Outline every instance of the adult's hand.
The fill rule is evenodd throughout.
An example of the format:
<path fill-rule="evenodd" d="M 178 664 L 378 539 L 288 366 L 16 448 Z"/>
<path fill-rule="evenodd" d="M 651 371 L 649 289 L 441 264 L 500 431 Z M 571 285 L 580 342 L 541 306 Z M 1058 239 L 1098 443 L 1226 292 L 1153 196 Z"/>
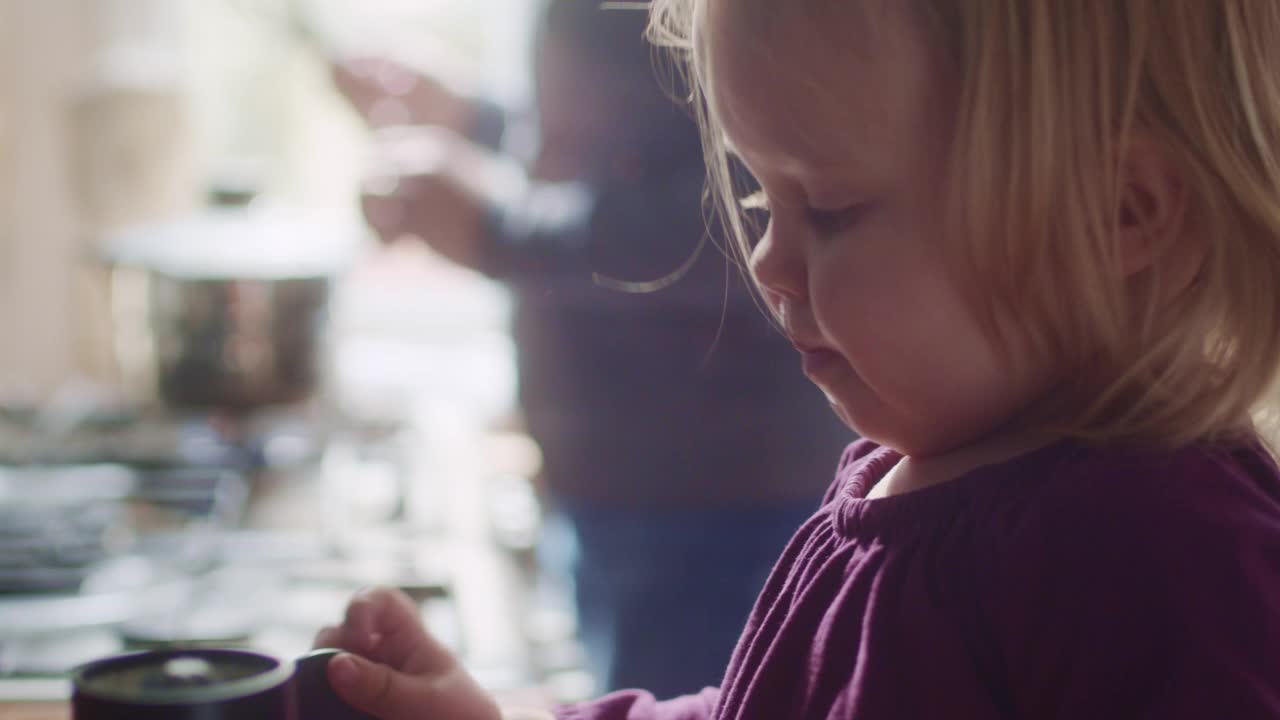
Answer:
<path fill-rule="evenodd" d="M 389 128 L 376 134 L 373 167 L 362 188 L 362 205 L 367 222 L 384 242 L 396 242 L 408 238 L 421 240 L 448 259 L 469 267 L 479 267 L 487 231 L 487 220 L 491 209 L 509 201 L 521 192 L 525 182 L 523 174 L 515 164 L 442 128 Z"/>
<path fill-rule="evenodd" d="M 358 57 L 336 63 L 330 68 L 334 84 L 352 107 L 371 128 L 410 125 L 431 125 L 443 127 L 464 134 L 473 122 L 472 103 L 464 94 L 440 77 L 418 71 L 389 59 L 377 57 Z"/>

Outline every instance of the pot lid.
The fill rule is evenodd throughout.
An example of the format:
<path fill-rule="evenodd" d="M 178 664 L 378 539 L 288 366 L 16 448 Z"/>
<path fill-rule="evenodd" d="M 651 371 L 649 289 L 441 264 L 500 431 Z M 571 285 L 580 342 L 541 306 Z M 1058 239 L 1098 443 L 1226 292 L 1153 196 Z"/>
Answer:
<path fill-rule="evenodd" d="M 351 213 L 332 211 L 301 211 L 283 208 L 263 208 L 252 206 L 241 208 L 213 208 L 197 214 L 163 221 L 127 227 L 109 236 L 100 248 L 106 260 L 115 264 L 143 268 L 181 279 L 280 279 L 326 277 L 341 271 L 352 261 L 362 236 L 360 226 Z"/>

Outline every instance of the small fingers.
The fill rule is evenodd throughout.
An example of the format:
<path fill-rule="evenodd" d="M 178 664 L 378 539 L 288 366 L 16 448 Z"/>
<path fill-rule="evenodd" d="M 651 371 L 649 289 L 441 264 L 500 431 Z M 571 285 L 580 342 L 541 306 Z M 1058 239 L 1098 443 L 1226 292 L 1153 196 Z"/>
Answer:
<path fill-rule="evenodd" d="M 320 629 L 315 636 L 312 645 L 313 649 L 333 648 L 346 649 L 342 647 L 342 643 L 343 637 L 341 629 L 333 626 L 327 626 Z"/>
<path fill-rule="evenodd" d="M 359 591 L 348 604 L 343 625 L 343 636 L 346 641 L 356 646 L 356 651 L 368 655 L 383 637 L 408 633 L 415 635 L 422 633 L 420 615 L 417 607 L 407 596 L 395 589 L 383 587 L 374 587 Z"/>

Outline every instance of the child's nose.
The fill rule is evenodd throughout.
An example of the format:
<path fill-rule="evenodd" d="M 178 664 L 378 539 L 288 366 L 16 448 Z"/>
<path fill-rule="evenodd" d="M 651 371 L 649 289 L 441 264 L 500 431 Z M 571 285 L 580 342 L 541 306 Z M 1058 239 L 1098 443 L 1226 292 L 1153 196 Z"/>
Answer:
<path fill-rule="evenodd" d="M 804 298 L 807 294 L 807 279 L 803 253 L 772 222 L 752 252 L 748 263 L 753 276 L 772 305 L 777 305 L 777 300 L 783 298 Z"/>

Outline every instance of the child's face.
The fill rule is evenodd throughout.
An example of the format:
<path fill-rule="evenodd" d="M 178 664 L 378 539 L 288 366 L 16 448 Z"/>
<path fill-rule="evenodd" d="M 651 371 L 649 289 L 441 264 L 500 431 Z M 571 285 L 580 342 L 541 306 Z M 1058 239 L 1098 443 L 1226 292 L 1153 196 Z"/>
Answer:
<path fill-rule="evenodd" d="M 860 434 L 912 455 L 934 455 L 991 436 L 1044 389 L 1046 373 L 1017 368 L 1001 355 L 975 320 L 945 263 L 944 243 L 963 241 L 948 234 L 943 219 L 952 100 L 948 74 L 906 12 L 890 10 L 870 21 L 848 11 L 842 28 L 828 36 L 786 10 L 792 1 L 774 2 L 768 24 L 741 17 L 741 0 L 706 0 L 700 20 L 702 48 L 711 68 L 708 95 L 730 144 L 762 185 L 771 211 L 769 227 L 751 256 L 751 269 L 788 333 L 801 349 L 806 373 L 825 392 L 840 416 Z"/>

